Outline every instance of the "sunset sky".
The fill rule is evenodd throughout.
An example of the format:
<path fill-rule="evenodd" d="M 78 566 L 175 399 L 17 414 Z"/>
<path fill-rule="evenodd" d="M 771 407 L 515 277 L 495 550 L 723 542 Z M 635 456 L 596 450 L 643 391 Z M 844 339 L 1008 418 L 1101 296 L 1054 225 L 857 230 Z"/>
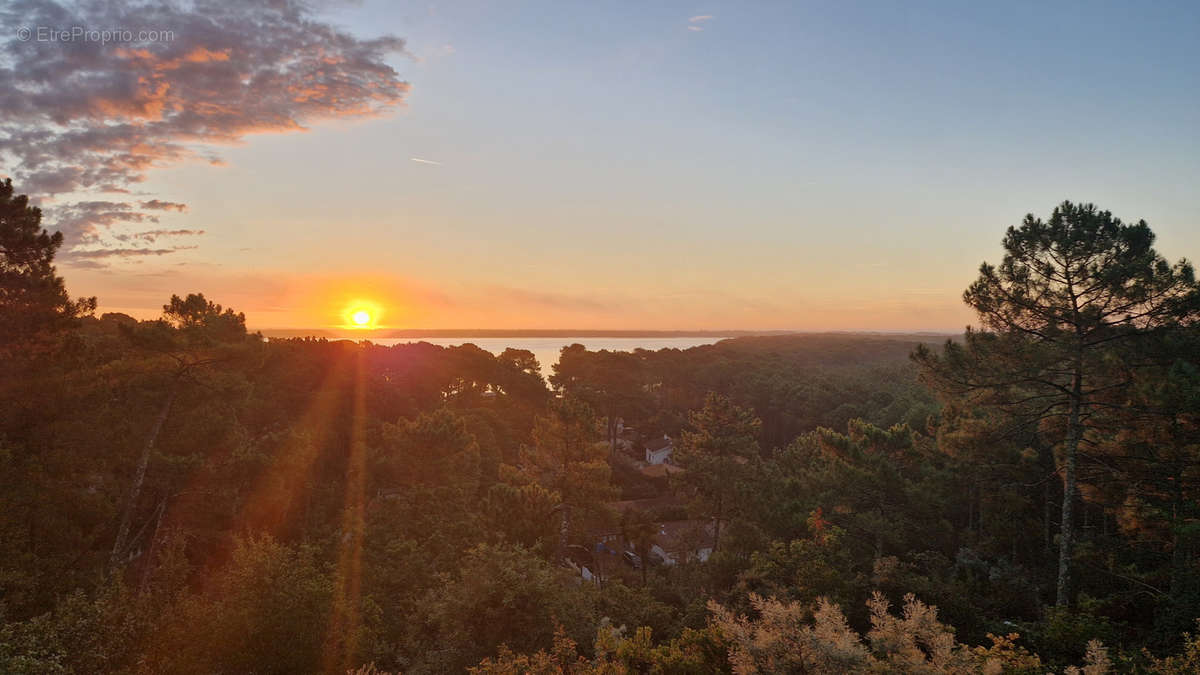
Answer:
<path fill-rule="evenodd" d="M 1002 232 L 1029 211 L 1045 216 L 1061 200 L 1091 201 L 1127 220 L 1147 219 L 1168 259 L 1200 257 L 1200 5 L 1078 3 L 508 2 L 340 2 L 274 10 L 254 3 L 134 4 L 84 10 L 68 3 L 0 2 L 0 172 L 43 205 L 46 223 L 68 235 L 59 266 L 73 295 L 98 295 L 101 310 L 154 317 L 172 293 L 198 292 L 246 313 L 250 328 L 328 328 L 345 322 L 345 309 L 356 301 L 374 303 L 380 325 L 402 328 L 466 328 L 958 330 L 973 319 L 959 298 L 982 260 L 999 261 Z M 103 43 L 38 41 L 36 29 L 78 26 L 175 32 L 172 40 Z"/>

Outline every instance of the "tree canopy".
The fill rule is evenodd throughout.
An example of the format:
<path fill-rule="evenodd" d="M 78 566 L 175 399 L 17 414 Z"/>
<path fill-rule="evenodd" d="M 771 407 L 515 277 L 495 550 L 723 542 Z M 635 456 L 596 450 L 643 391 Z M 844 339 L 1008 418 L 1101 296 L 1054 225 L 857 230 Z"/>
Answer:
<path fill-rule="evenodd" d="M 547 382 L 533 353 L 513 348 L 496 355 L 478 347 L 265 338 L 247 331 L 245 316 L 199 293 L 171 295 L 156 318 L 93 314 L 92 300 L 72 301 L 53 264 L 63 238 L 40 227 L 40 212 L 5 184 L 0 192 L 0 311 L 4 370 L 0 388 L 0 671 L 18 673 L 366 673 L 1053 672 L 1196 672 L 1200 643 L 1191 634 L 1200 612 L 1200 340 L 1192 268 L 1158 257 L 1148 225 L 1124 223 L 1093 206 L 1064 203 L 1045 221 L 1030 217 L 1006 234 L 1004 262 L 985 266 L 964 296 L 981 325 L 945 343 L 931 336 L 807 335 L 744 337 L 684 350 L 593 351 L 568 345 Z M 648 446 L 667 464 L 647 465 Z"/>

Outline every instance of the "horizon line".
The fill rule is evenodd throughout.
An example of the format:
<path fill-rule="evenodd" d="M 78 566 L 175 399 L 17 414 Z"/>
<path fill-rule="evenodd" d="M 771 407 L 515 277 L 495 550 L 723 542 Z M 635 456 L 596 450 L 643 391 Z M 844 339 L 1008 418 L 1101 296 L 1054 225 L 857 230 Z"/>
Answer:
<path fill-rule="evenodd" d="M 368 328 L 364 329 L 331 327 L 327 328 L 264 328 L 254 329 L 266 336 L 287 337 L 345 337 L 359 336 L 363 339 L 380 338 L 431 337 L 438 338 L 461 337 L 736 337 L 810 335 L 900 335 L 945 336 L 961 334 L 964 330 L 928 329 L 835 329 L 813 330 L 789 329 L 581 329 L 573 328 Z"/>

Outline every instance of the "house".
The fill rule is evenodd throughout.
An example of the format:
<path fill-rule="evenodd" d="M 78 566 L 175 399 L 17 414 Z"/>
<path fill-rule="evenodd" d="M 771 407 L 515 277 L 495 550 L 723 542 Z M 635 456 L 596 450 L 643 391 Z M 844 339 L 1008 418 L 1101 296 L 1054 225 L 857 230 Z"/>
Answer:
<path fill-rule="evenodd" d="M 619 532 L 613 531 L 592 533 L 589 540 L 593 541 L 586 564 L 581 563 L 574 563 L 579 569 L 580 576 L 589 581 L 600 584 L 606 579 L 615 575 L 619 576 L 627 571 L 622 562 L 622 553 L 630 548 Z M 570 556 L 575 560 L 580 560 L 580 556 Z"/>
<path fill-rule="evenodd" d="M 657 521 L 657 530 L 649 550 L 649 564 L 675 565 L 694 561 L 705 562 L 712 554 L 714 543 L 714 527 L 710 520 L 701 519 Z M 578 555 L 570 555 L 571 561 L 585 579 L 597 581 L 607 576 L 626 576 L 633 573 L 633 568 L 624 556 L 627 552 L 636 554 L 633 542 L 626 540 L 620 531 L 613 530 L 593 533 L 590 538 L 594 541 L 586 567 L 584 558 Z"/>
<path fill-rule="evenodd" d="M 645 462 L 650 465 L 656 465 L 669 463 L 673 450 L 673 442 L 671 438 L 664 434 L 661 438 L 649 439 L 644 442 Z"/>
<path fill-rule="evenodd" d="M 714 529 L 712 521 L 699 519 L 659 522 L 659 531 L 651 548 L 651 552 L 661 557 L 665 564 L 672 565 L 692 561 L 706 562 L 714 549 Z"/>
<path fill-rule="evenodd" d="M 586 547 L 578 545 L 569 545 L 563 563 L 568 568 L 579 574 L 583 579 L 597 584 L 601 581 L 600 577 L 594 570 L 598 569 L 594 555 Z"/>

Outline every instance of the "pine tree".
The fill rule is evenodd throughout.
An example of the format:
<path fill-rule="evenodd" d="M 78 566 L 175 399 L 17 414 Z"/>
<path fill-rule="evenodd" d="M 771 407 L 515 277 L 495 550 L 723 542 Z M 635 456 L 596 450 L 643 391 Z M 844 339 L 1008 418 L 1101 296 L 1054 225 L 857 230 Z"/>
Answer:
<path fill-rule="evenodd" d="M 1063 202 L 1046 222 L 1029 214 L 1019 227 L 1010 227 L 1003 241 L 1005 255 L 999 267 L 983 263 L 977 280 L 964 292 L 964 301 L 977 312 L 983 330 L 967 330 L 964 345 L 948 341 L 940 357 L 922 346 L 914 355 L 928 382 L 952 397 L 999 406 L 1023 423 L 1055 430 L 1063 485 L 1056 604 L 1069 605 L 1077 487 L 1077 460 L 1081 444 L 1094 442 L 1089 436 L 1093 407 L 1130 383 L 1127 374 L 1105 362 L 1116 349 L 1179 324 L 1195 322 L 1200 316 L 1200 296 L 1191 265 L 1183 260 L 1172 266 L 1153 249 L 1154 235 L 1144 220 L 1130 225 L 1090 204 Z"/>
<path fill-rule="evenodd" d="M 714 522 L 714 550 L 719 546 L 722 523 L 738 513 L 740 505 L 738 498 L 754 461 L 759 458 L 759 449 L 756 439 L 761 428 L 761 422 L 752 412 L 737 405 L 728 398 L 717 394 L 709 394 L 702 409 L 690 413 L 689 418 L 691 429 L 683 433 L 677 453 L 678 462 L 686 469 L 681 479 L 699 498 L 706 513 Z"/>
<path fill-rule="evenodd" d="M 28 197 L 24 195 L 15 196 L 11 179 L 5 179 L 0 185 L 0 358 L 19 348 L 29 350 L 35 338 L 41 338 L 69 327 L 74 319 L 92 312 L 96 306 L 95 297 L 72 301 L 67 294 L 62 277 L 58 276 L 53 261 L 64 240 L 61 232 L 49 233 L 41 227 L 41 209 L 28 205 Z"/>
<path fill-rule="evenodd" d="M 551 402 L 546 414 L 535 419 L 532 446 L 524 449 L 521 459 L 523 465 L 541 484 L 557 492 L 560 499 L 559 513 L 560 519 L 559 556 L 564 555 L 570 540 L 573 512 L 577 510 L 585 514 L 597 512 L 602 501 L 614 497 L 615 492 L 610 483 L 611 471 L 602 449 L 598 450 L 595 441 L 595 418 L 589 406 L 579 399 L 570 397 Z"/>

